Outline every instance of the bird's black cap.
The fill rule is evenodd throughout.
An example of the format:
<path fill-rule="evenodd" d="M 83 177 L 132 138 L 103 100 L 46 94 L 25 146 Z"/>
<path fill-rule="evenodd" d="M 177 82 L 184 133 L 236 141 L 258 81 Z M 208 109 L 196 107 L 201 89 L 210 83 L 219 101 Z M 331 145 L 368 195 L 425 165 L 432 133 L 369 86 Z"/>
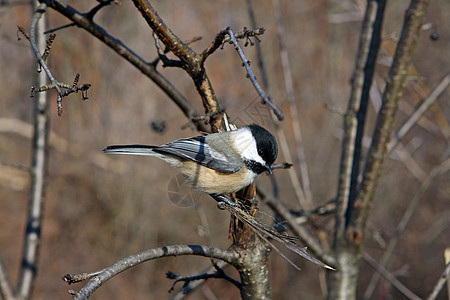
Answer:
<path fill-rule="evenodd" d="M 267 130 L 260 126 L 255 124 L 247 125 L 245 127 L 249 128 L 252 134 L 256 141 L 258 154 L 262 157 L 269 167 L 273 164 L 277 157 L 278 153 L 278 146 L 275 137 Z"/>

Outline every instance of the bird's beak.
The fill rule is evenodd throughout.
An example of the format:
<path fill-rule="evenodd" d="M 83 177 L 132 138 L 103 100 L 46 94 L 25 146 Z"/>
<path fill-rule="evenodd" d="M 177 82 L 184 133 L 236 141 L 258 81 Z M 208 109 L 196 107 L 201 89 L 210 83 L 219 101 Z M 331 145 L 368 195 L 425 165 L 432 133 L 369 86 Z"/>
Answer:
<path fill-rule="evenodd" d="M 272 170 L 271 166 L 267 165 L 265 167 L 268 173 L 271 174 L 273 173 Z"/>

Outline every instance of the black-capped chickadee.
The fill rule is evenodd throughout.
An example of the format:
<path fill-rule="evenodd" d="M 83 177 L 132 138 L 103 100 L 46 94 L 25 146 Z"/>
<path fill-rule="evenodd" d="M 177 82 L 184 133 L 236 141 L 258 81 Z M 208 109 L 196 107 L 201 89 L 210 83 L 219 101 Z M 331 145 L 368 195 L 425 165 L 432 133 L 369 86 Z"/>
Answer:
<path fill-rule="evenodd" d="M 106 153 L 113 154 L 145 155 L 158 157 L 177 169 L 187 180 L 190 185 L 200 191 L 213 195 L 222 195 L 236 192 L 251 184 L 257 175 L 265 171 L 272 172 L 271 166 L 277 157 L 278 149 L 275 137 L 260 125 L 251 124 L 232 131 L 210 134 L 206 136 L 199 136 L 177 140 L 160 146 L 134 145 L 117 145 L 109 146 L 102 151 Z"/>
<path fill-rule="evenodd" d="M 109 146 L 102 151 L 106 153 L 155 156 L 165 161 L 182 173 L 192 187 L 209 194 L 219 202 L 219 208 L 226 202 L 225 208 L 236 217 L 249 226 L 264 240 L 297 269 L 300 269 L 278 250 L 268 239 L 269 237 L 281 243 L 289 249 L 311 261 L 326 268 L 333 269 L 310 255 L 305 248 L 299 246 L 294 242 L 295 238 L 280 234 L 265 226 L 241 209 L 239 205 L 232 202 L 222 195 L 239 191 L 253 182 L 257 175 L 265 171 L 272 172 L 271 166 L 277 157 L 278 149 L 275 137 L 260 125 L 251 124 L 240 128 L 236 130 L 177 140 L 160 146 L 134 145 L 117 145 Z"/>

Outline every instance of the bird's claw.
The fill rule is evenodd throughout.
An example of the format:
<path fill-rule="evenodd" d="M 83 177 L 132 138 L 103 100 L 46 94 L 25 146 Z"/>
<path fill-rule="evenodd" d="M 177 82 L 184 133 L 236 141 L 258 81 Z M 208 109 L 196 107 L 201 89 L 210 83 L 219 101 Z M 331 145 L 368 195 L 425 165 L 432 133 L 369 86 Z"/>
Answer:
<path fill-rule="evenodd" d="M 219 195 L 212 195 L 212 196 L 218 203 L 217 202 L 217 207 L 222 210 L 224 210 L 226 205 L 228 205 L 232 207 L 241 208 L 240 204 L 234 202 L 223 196 Z"/>

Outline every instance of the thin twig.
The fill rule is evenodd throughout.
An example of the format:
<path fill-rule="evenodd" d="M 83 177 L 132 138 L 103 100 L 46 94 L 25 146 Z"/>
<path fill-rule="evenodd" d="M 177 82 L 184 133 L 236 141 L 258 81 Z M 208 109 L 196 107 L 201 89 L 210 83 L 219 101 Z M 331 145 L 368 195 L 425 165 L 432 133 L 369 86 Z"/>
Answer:
<path fill-rule="evenodd" d="M 37 24 L 36 23 L 45 11 L 47 7 L 46 3 L 41 3 L 37 9 L 33 17 L 32 24 L 30 31 L 30 37 L 31 35 L 30 43 L 36 57 L 40 66 L 44 70 L 52 84 L 54 85 L 58 95 L 57 98 L 58 115 L 61 116 L 62 112 L 62 91 L 58 85 L 58 83 L 52 74 L 50 70 L 44 60 L 41 54 L 39 49 L 36 44 L 36 36 L 33 36 L 33 30 L 34 32 L 33 24 Z"/>
<path fill-rule="evenodd" d="M 431 293 L 427 298 L 427 300 L 434 300 L 439 294 L 445 284 L 449 279 L 450 273 L 450 262 L 448 262 L 443 272 L 439 278 L 439 279 L 434 287 L 432 292 Z"/>
<path fill-rule="evenodd" d="M 112 3 L 118 1 L 116 0 L 96 0 L 100 3 L 98 4 L 87 13 L 85 15 L 88 19 L 93 20 L 94 17 L 96 13 L 98 13 L 102 8 L 111 4 Z"/>
<path fill-rule="evenodd" d="M 44 34 L 54 33 L 55 32 L 59 30 L 61 30 L 67 28 L 76 26 L 76 23 L 72 23 L 74 22 L 64 25 L 58 27 L 50 30 L 45 31 Z"/>
<path fill-rule="evenodd" d="M 240 57 L 247 72 L 247 76 L 251 81 L 258 93 L 262 99 L 263 103 L 267 104 L 272 110 L 277 117 L 280 122 L 284 119 L 284 116 L 280 109 L 272 102 L 270 98 L 262 89 L 257 80 L 250 67 L 250 61 L 246 59 L 246 58 L 235 37 L 231 28 L 227 28 L 227 31 L 234 46 Z"/>
<path fill-rule="evenodd" d="M 388 281 L 399 291 L 405 296 L 409 299 L 414 300 L 421 300 L 421 298 L 416 295 L 399 281 L 388 271 L 374 259 L 368 254 L 364 252 L 362 254 L 363 259 L 371 266 L 382 276 Z"/>
<path fill-rule="evenodd" d="M 223 30 L 217 34 L 215 38 L 201 54 L 201 59 L 202 63 L 212 54 L 218 49 L 223 47 L 225 43 L 230 42 L 231 38 L 227 30 Z M 253 46 L 254 44 L 250 38 L 253 37 L 258 40 L 257 36 L 264 34 L 265 30 L 264 28 L 258 28 L 252 27 L 257 29 L 247 30 L 246 28 L 241 32 L 235 34 L 235 39 L 246 39 L 246 46 L 249 42 Z"/>
<path fill-rule="evenodd" d="M 263 59 L 262 50 L 259 42 L 255 44 L 256 51 L 256 55 L 258 59 L 258 64 L 262 78 L 264 88 L 269 92 L 269 82 Z M 256 28 L 256 20 L 252 3 L 252 0 L 246 0 L 247 7 L 247 11 L 249 16 L 250 22 L 252 28 Z"/>
<path fill-rule="evenodd" d="M 182 288 L 174 292 L 169 298 L 169 300 L 179 300 L 183 299 L 188 296 L 192 292 L 201 286 L 206 282 L 206 278 L 205 280 L 198 280 L 189 282 L 184 284 Z M 215 264 L 220 268 L 225 268 L 229 266 L 231 266 L 230 265 L 220 260 L 221 261 L 216 261 Z M 209 273 L 215 270 L 215 266 L 211 265 L 206 269 L 201 272 L 202 273 Z"/>
<path fill-rule="evenodd" d="M 388 153 L 390 153 L 411 128 L 420 118 L 426 111 L 439 97 L 442 93 L 447 88 L 450 83 L 450 76 L 448 73 L 428 96 L 419 103 L 416 107 L 414 111 L 400 127 L 395 133 L 388 145 Z"/>
<path fill-rule="evenodd" d="M 182 68 L 184 63 L 180 60 L 174 60 L 170 59 L 165 55 L 168 51 L 168 50 L 167 46 L 166 49 L 162 49 L 162 47 L 160 43 L 160 41 L 156 33 L 152 33 L 153 36 L 159 59 L 163 62 L 163 67 L 175 67 Z"/>
<path fill-rule="evenodd" d="M 238 289 L 242 289 L 242 284 L 238 281 L 232 278 L 225 273 L 218 265 L 214 263 L 213 268 L 214 272 L 203 272 L 199 274 L 191 276 L 181 276 L 169 271 L 166 273 L 166 277 L 174 280 L 172 286 L 169 290 L 170 293 L 174 290 L 176 283 L 180 282 L 184 282 L 182 289 L 184 294 L 185 293 L 191 290 L 184 289 L 192 282 L 197 281 L 204 281 L 210 278 L 220 279 L 224 279 L 235 285 Z"/>
<path fill-rule="evenodd" d="M 156 47 L 157 47 L 158 55 L 150 64 L 156 66 L 161 59 L 160 56 L 160 52 L 165 55 L 166 54 L 170 52 L 169 48 L 167 47 L 165 47 L 162 51 L 158 48 L 162 48 L 159 44 L 159 37 L 158 39 L 156 35 L 156 40 L 155 37 L 155 33 L 153 33 L 153 36 L 155 40 Z M 187 44 L 185 45 L 190 45 L 193 43 L 198 41 L 202 39 L 201 37 L 195 37 L 190 40 L 185 42 Z"/>

